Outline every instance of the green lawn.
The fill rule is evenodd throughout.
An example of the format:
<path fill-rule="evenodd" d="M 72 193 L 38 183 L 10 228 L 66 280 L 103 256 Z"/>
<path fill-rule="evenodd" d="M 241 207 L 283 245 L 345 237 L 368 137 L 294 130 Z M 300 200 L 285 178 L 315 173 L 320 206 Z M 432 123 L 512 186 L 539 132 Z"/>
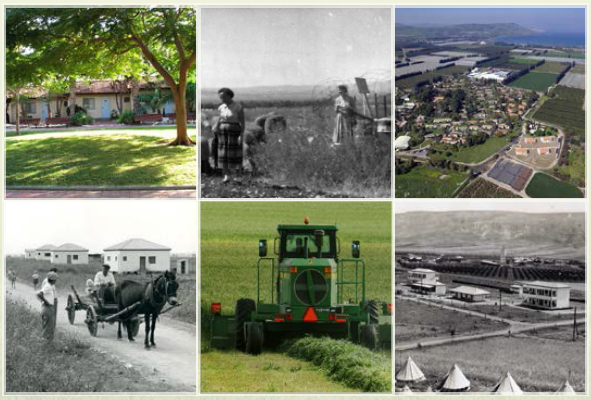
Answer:
<path fill-rule="evenodd" d="M 454 171 L 444 171 L 439 169 L 423 166 L 416 166 L 409 173 L 395 176 L 395 197 L 400 198 L 449 198 L 468 176 Z"/>
<path fill-rule="evenodd" d="M 113 131 L 106 133 L 94 131 L 74 131 L 41 135 L 34 138 L 30 136 L 6 139 L 6 186 L 119 186 L 142 185 L 196 185 L 196 147 L 165 146 L 174 136 L 175 129 L 153 131 L 147 130 L 130 129 Z M 196 140 L 196 134 L 191 135 Z"/>
<path fill-rule="evenodd" d="M 526 188 L 526 194 L 531 197 L 536 198 L 580 198 L 584 197 L 580 190 L 576 187 L 567 183 L 558 180 L 546 174 L 540 173 L 536 173 Z"/>
<path fill-rule="evenodd" d="M 520 77 L 514 81 L 509 84 L 509 86 L 532 90 L 539 92 L 545 92 L 550 86 L 554 84 L 556 80 L 557 74 L 553 74 L 536 72 L 530 72 Z"/>
<path fill-rule="evenodd" d="M 16 137 L 40 134 L 57 133 L 82 133 L 96 132 L 99 129 L 91 129 L 70 130 L 61 128 L 63 129 L 33 129 L 21 130 L 20 135 L 16 135 L 16 132 L 12 131 L 8 132 L 7 130 L 5 133 L 5 137 Z M 136 126 L 109 128 L 101 128 L 100 131 L 106 131 L 111 134 L 114 133 L 126 133 L 138 131 L 138 132 L 145 131 L 173 131 L 175 127 L 167 126 L 142 126 L 136 125 Z M 196 127 L 188 127 L 189 132 L 196 131 Z"/>
<path fill-rule="evenodd" d="M 443 151 L 443 154 L 437 154 L 433 155 L 433 158 L 441 158 L 467 163 L 479 163 L 492 155 L 508 144 L 507 138 L 505 137 L 492 136 L 486 140 L 486 142 L 482 144 L 469 147 L 461 147 L 459 151 L 451 151 L 453 155 L 449 156 L 445 155 L 446 150 L 436 148 Z"/>

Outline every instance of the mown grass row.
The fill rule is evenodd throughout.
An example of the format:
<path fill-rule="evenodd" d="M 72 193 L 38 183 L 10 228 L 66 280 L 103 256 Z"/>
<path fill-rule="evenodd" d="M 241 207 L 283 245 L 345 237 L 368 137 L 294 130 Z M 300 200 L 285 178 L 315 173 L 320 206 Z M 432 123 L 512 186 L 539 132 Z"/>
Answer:
<path fill-rule="evenodd" d="M 168 386 L 157 385 L 144 381 L 140 371 L 116 362 L 108 355 L 92 350 L 89 343 L 80 339 L 76 335 L 57 330 L 53 341 L 48 343 L 41 336 L 41 315 L 22 302 L 8 298 L 6 302 L 6 372 L 6 391 L 39 393 L 44 392 L 100 392 L 105 391 L 114 392 L 127 391 L 138 392 L 171 390 Z"/>
<path fill-rule="evenodd" d="M 337 340 L 325 337 L 321 338 L 306 337 L 286 344 L 286 353 L 292 357 L 308 361 L 319 367 L 332 379 L 349 387 L 361 390 L 365 392 L 391 392 L 391 358 L 363 347 L 344 340 Z"/>

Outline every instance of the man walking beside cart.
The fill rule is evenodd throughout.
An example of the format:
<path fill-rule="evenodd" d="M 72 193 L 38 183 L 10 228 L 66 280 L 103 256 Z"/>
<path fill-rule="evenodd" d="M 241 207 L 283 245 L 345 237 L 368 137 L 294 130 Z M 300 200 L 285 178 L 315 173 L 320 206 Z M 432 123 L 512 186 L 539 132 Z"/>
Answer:
<path fill-rule="evenodd" d="M 57 280 L 58 276 L 56 272 L 52 271 L 48 273 L 47 278 L 37 295 L 37 296 L 42 303 L 41 318 L 42 316 L 42 337 L 48 341 L 52 341 L 54 336 L 56 321 L 55 303 L 56 293 L 55 284 Z"/>

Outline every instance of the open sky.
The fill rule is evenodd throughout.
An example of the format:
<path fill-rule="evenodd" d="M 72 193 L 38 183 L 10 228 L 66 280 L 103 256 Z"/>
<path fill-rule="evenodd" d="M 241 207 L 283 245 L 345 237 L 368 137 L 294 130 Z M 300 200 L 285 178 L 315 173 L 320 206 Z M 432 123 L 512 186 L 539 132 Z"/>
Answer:
<path fill-rule="evenodd" d="M 24 254 L 25 248 L 35 248 L 46 244 L 61 245 L 65 243 L 74 243 L 89 249 L 90 253 L 101 253 L 104 248 L 132 238 L 142 238 L 172 248 L 172 253 L 196 253 L 197 244 L 197 207 L 193 201 L 147 200 L 143 201 L 109 200 L 61 201 L 59 200 L 19 201 L 4 202 L 5 231 L 4 235 L 5 254 Z"/>
<path fill-rule="evenodd" d="M 394 207 L 395 213 L 399 213 L 417 211 L 432 211 L 434 212 L 472 210 L 485 211 L 500 211 L 536 213 L 575 212 L 584 212 L 585 208 L 585 203 L 581 201 L 570 201 L 558 202 L 545 200 L 535 201 L 526 201 L 522 202 L 513 200 L 508 201 L 502 200 L 493 200 L 455 199 L 451 202 L 435 201 L 409 201 L 397 200 Z"/>
<path fill-rule="evenodd" d="M 443 25 L 473 23 L 516 23 L 525 27 L 541 29 L 545 31 L 562 32 L 585 32 L 585 9 L 580 7 L 576 8 L 536 8 L 532 7 L 524 8 L 421 8 L 413 8 L 395 7 L 395 22 L 410 25 Z"/>
<path fill-rule="evenodd" d="M 313 85 L 330 78 L 340 78 L 348 80 L 372 70 L 386 69 L 390 71 L 392 45 L 391 12 L 389 8 L 202 8 L 201 13 L 201 43 L 200 68 L 202 87 L 207 88 L 294 85 Z"/>

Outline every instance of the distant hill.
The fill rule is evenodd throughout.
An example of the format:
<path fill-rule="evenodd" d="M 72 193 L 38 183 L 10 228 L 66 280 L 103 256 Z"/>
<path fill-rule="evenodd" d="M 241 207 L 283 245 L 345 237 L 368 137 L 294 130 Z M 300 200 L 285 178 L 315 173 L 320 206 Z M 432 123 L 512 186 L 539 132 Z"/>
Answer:
<path fill-rule="evenodd" d="M 468 24 L 462 24 L 441 26 L 423 27 L 413 26 L 405 24 L 395 23 L 395 34 L 397 39 L 401 38 L 414 39 L 436 39 L 457 38 L 488 39 L 499 36 L 517 36 L 535 34 L 534 30 L 527 28 L 515 23 Z"/>
<path fill-rule="evenodd" d="M 475 254 L 498 253 L 503 245 L 511 255 L 558 257 L 563 258 L 584 259 L 585 251 L 585 213 L 557 213 L 551 214 L 479 211 L 459 211 L 457 212 L 412 212 L 395 215 L 395 236 L 397 252 L 403 250 L 448 253 L 471 253 Z"/>

